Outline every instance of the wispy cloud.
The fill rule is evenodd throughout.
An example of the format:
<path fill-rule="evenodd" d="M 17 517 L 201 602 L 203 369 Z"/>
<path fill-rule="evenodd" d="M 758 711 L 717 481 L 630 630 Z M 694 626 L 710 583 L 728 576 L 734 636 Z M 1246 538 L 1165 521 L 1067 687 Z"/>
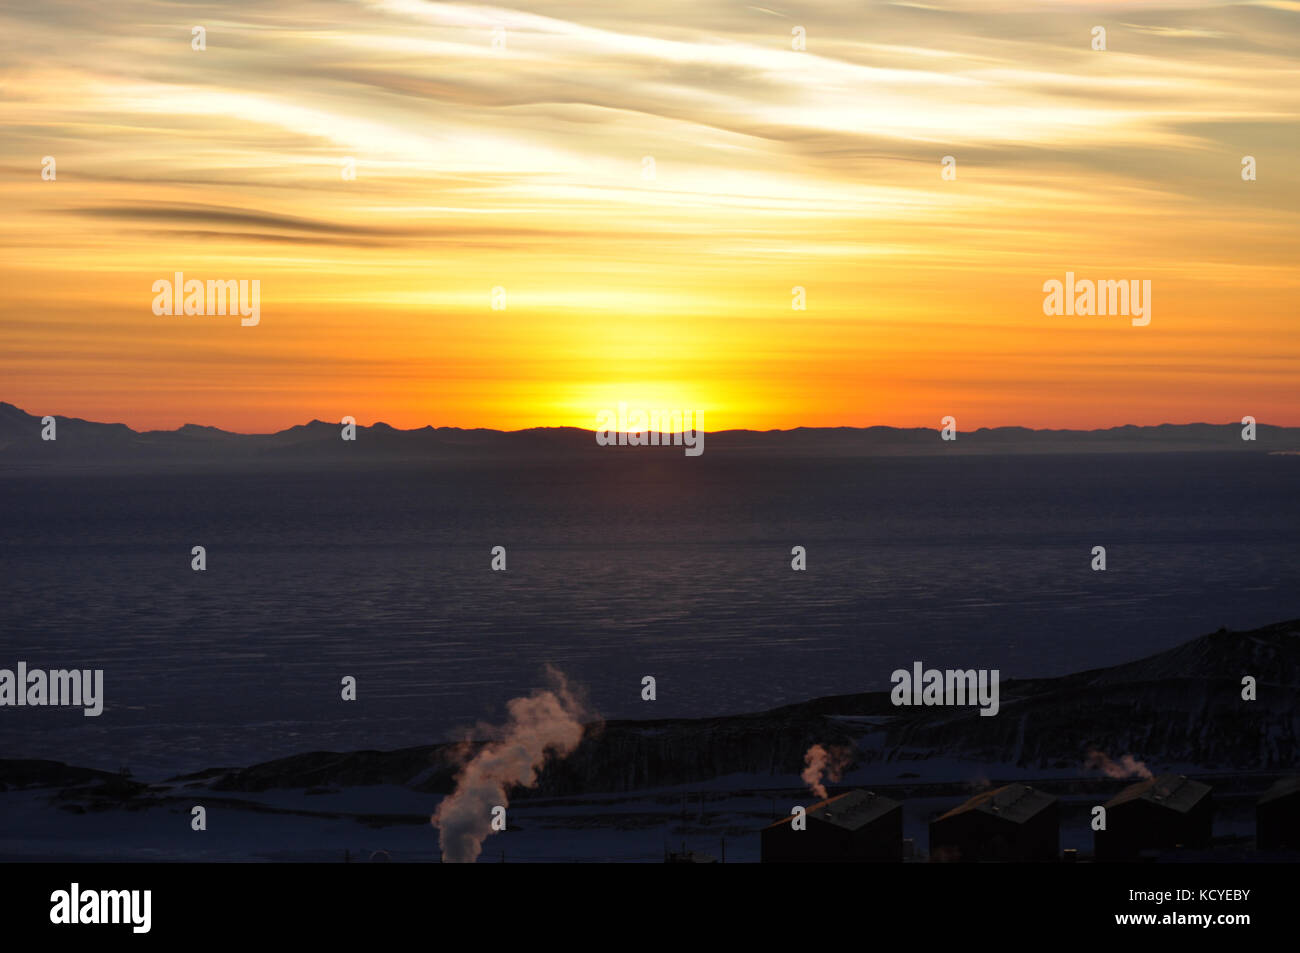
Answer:
<path fill-rule="evenodd" d="M 1300 341 L 1288 320 L 1300 201 L 1290 168 L 1298 143 L 1300 47 L 1296 3 L 1042 3 L 1014 0 L 856 5 L 818 0 L 791 8 L 725 2 L 489 5 L 390 0 L 201 3 L 84 1 L 17 6 L 0 10 L 0 199 L 6 206 L 5 285 L 18 288 L 4 314 L 66 306 L 38 291 L 79 272 L 114 305 L 183 258 L 195 267 L 258 269 L 268 277 L 264 346 L 293 352 L 276 327 L 304 334 L 326 299 L 364 311 L 372 360 L 453 352 L 479 383 L 432 390 L 390 419 L 421 424 L 451 406 L 450 423 L 582 423 L 585 400 L 627 380 L 650 382 L 666 405 L 739 408 L 710 416 L 720 424 L 928 422 L 967 400 L 992 423 L 1029 422 L 1033 413 L 1069 413 L 1067 398 L 1026 399 L 1039 367 L 1059 367 L 1076 392 L 1104 388 L 1116 402 L 1089 415 L 1148 407 L 1152 423 L 1176 409 L 1136 371 L 1076 369 L 1069 336 L 1044 329 L 1033 295 L 1043 279 L 1071 267 L 1133 267 L 1163 279 L 1167 335 L 1125 340 L 1123 355 L 1135 368 L 1157 359 L 1187 367 L 1188 383 L 1211 352 L 1230 363 L 1229 381 L 1199 393 L 1219 404 L 1292 402 L 1293 390 L 1252 397 L 1257 345 L 1223 346 L 1218 323 L 1244 311 L 1276 353 L 1297 357 Z M 19 321 L 0 326 L 0 344 L 48 359 L 27 365 L 21 387 L 56 391 L 66 379 L 55 345 Z M 649 334 L 682 335 L 716 363 L 694 394 L 669 365 L 644 359 Z M 494 314 L 495 351 L 470 332 L 492 286 L 510 287 L 512 310 Z M 520 390 L 508 382 L 565 353 L 567 377 Z M 115 364 L 93 374 L 104 400 L 126 393 Z M 601 335 L 598 317 L 614 312 L 642 335 Z M 815 307 L 791 320 L 791 286 L 806 286 Z M 1256 156 L 1261 177 L 1248 186 L 1236 175 L 1242 155 Z M 883 368 L 846 395 L 842 382 L 879 360 Z M 283 405 L 256 427 L 302 417 L 304 407 Z M 57 157 L 58 185 L 39 180 L 39 160 Z M 1220 289 L 1234 272 L 1253 282 L 1231 299 Z M 958 179 L 940 179 L 939 159 L 956 156 Z M 1107 28 L 1106 52 L 1091 49 L 1090 30 Z M 207 50 L 191 49 L 192 27 L 205 27 Z M 797 408 L 773 394 L 808 389 Z M 805 31 L 807 50 L 792 49 L 792 29 Z"/>

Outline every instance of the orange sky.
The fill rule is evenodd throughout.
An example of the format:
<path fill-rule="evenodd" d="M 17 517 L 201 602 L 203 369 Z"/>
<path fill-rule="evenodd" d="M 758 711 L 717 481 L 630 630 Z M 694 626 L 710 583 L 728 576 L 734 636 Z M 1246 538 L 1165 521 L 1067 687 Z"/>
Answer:
<path fill-rule="evenodd" d="M 706 429 L 890 424 L 935 427 L 951 413 L 964 431 L 982 426 L 1084 427 L 1241 419 L 1300 426 L 1300 323 L 1296 305 L 1300 204 L 1294 169 L 1300 133 L 1300 4 L 904 3 L 786 8 L 722 3 L 531 4 L 523 8 L 381 0 L 185 7 L 130 0 L 115 5 L 60 3 L 0 12 L 0 203 L 7 226 L 0 235 L 0 397 L 28 410 L 167 429 L 190 422 L 248 431 L 274 431 L 312 418 L 505 428 L 594 424 L 599 410 L 618 406 L 701 411 Z M 1044 316 L 1042 283 L 1070 271 L 1082 278 L 1152 281 L 1152 323 L 1134 328 L 1127 317 Z M 243 328 L 237 316 L 154 315 L 152 284 L 180 270 L 187 278 L 260 280 L 261 323 Z M 1258 181 L 1241 180 L 1242 156 L 1256 157 Z M 1107 50 L 1091 49 L 1091 27 L 1107 26 Z M 191 49 L 193 25 L 206 26 L 206 50 Z M 940 177 L 942 156 L 957 158 L 956 180 Z M 806 288 L 807 311 L 791 309 L 793 287 Z M 42 156 L 55 157 L 56 179 L 42 180 Z M 790 48 L 794 28 L 804 27 L 807 50 Z M 492 310 L 492 288 L 505 288 L 506 309 Z"/>

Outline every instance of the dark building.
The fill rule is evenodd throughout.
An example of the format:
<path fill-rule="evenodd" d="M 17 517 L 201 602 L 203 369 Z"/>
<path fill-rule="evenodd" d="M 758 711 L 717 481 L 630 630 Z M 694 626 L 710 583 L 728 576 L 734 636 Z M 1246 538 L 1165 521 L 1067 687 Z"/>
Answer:
<path fill-rule="evenodd" d="M 1209 786 L 1179 775 L 1165 774 L 1133 784 L 1104 805 L 1106 809 L 1106 830 L 1093 833 L 1096 853 L 1098 860 L 1133 860 L 1143 851 L 1180 847 L 1199 848 L 1209 847 L 1212 830 L 1212 804 Z"/>
<path fill-rule="evenodd" d="M 812 804 L 806 810 L 806 830 L 793 829 L 793 815 L 761 830 L 761 859 L 764 863 L 797 862 L 902 862 L 902 804 L 866 790 L 856 790 Z"/>
<path fill-rule="evenodd" d="M 979 794 L 930 823 L 930 861 L 935 862 L 1013 861 L 1028 862 L 1049 862 L 1059 859 L 1059 811 L 1057 798 L 1023 784 L 1015 783 Z"/>
<path fill-rule="evenodd" d="M 1300 776 L 1280 780 L 1258 800 L 1256 807 L 1257 835 L 1256 846 L 1260 850 L 1283 848 L 1300 849 Z"/>

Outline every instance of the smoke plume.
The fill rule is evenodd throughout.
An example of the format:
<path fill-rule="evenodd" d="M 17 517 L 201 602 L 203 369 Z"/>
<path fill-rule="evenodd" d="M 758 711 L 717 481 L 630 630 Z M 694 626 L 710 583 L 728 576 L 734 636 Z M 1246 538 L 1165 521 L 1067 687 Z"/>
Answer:
<path fill-rule="evenodd" d="M 805 767 L 800 777 L 819 800 L 824 800 L 828 795 L 823 783 L 823 778 L 836 783 L 841 779 L 843 772 L 850 764 L 852 753 L 850 749 L 838 747 L 826 748 L 819 744 L 814 744 L 805 754 L 804 759 Z"/>
<path fill-rule="evenodd" d="M 442 800 L 430 821 L 439 831 L 443 862 L 474 862 L 481 853 L 484 840 L 492 831 L 492 808 L 508 805 L 508 795 L 514 787 L 534 787 L 547 757 L 565 758 L 575 750 L 584 736 L 584 708 L 559 671 L 547 668 L 554 687 L 511 700 L 507 705 L 508 721 L 502 728 L 489 730 L 495 737 L 466 760 L 456 778 L 455 791 Z"/>
<path fill-rule="evenodd" d="M 1127 754 L 1123 755 L 1119 762 L 1112 761 L 1104 752 L 1096 749 L 1090 749 L 1084 764 L 1085 769 L 1102 771 L 1107 777 L 1119 779 L 1130 778 L 1150 779 L 1153 775 L 1147 767 L 1144 762 L 1138 760 Z"/>

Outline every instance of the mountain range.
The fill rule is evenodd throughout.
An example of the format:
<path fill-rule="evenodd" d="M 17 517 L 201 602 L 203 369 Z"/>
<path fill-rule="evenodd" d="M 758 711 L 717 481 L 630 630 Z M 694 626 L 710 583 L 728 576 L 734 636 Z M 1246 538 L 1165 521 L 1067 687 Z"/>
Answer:
<path fill-rule="evenodd" d="M 271 434 L 242 434 L 190 423 L 174 430 L 136 431 L 122 423 L 100 423 L 53 414 L 55 440 L 43 439 L 43 417 L 0 401 L 0 467 L 183 464 L 250 466 L 417 463 L 434 460 L 570 457 L 575 454 L 655 453 L 682 456 L 683 447 L 635 447 L 599 446 L 593 431 L 570 427 L 535 428 L 513 431 L 430 426 L 402 431 L 382 422 L 355 427 L 355 440 L 342 440 L 343 425 L 316 420 Z M 704 449 L 709 453 L 823 457 L 859 457 L 953 453 L 991 454 L 1197 452 L 1300 453 L 1300 428 L 1257 424 L 1255 440 L 1242 440 L 1242 424 L 1191 423 L 1116 427 L 1092 431 L 1001 427 L 957 432 L 956 440 L 941 440 L 939 429 L 878 426 L 705 432 Z"/>

